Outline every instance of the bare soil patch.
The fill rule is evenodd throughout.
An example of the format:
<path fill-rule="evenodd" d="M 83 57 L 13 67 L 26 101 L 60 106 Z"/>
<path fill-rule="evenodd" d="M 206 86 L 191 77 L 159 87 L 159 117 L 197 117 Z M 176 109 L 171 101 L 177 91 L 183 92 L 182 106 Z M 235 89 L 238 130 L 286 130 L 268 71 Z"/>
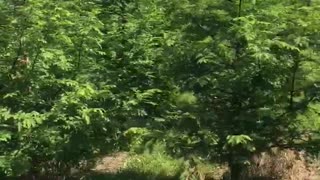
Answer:
<path fill-rule="evenodd" d="M 100 173 L 117 173 L 120 169 L 124 167 L 124 165 L 127 160 L 129 156 L 129 153 L 127 152 L 117 152 L 103 157 L 99 160 L 98 161 L 95 166 L 92 170 L 95 172 Z"/>

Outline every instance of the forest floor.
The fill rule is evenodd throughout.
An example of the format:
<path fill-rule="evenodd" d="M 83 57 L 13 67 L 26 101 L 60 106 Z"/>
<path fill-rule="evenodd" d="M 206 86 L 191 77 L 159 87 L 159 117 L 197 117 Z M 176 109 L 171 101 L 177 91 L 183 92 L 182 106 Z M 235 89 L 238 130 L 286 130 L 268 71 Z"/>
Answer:
<path fill-rule="evenodd" d="M 120 171 L 124 166 L 126 162 L 129 157 L 129 153 L 127 152 L 118 152 L 103 157 L 99 160 L 98 161 L 96 165 L 92 170 L 93 172 L 100 173 L 116 173 Z"/>
<path fill-rule="evenodd" d="M 266 152 L 258 153 L 252 157 L 251 164 L 245 172 L 240 180 L 246 180 L 258 178 L 285 180 L 320 180 L 320 160 L 317 158 L 310 159 L 299 151 L 287 149 L 278 149 L 276 148 Z M 85 172 L 79 176 L 78 176 L 73 179 L 92 180 L 151 180 L 149 179 L 158 180 L 176 180 L 180 177 L 161 176 L 157 175 L 156 171 L 162 168 L 160 163 L 164 163 L 169 167 L 167 162 L 159 161 L 158 156 L 152 156 L 152 161 L 156 162 L 158 163 L 151 163 L 142 159 L 144 165 L 152 167 L 142 170 L 141 163 L 135 163 L 139 169 L 130 170 L 126 169 L 126 165 L 132 160 L 132 156 L 127 152 L 118 152 L 108 155 L 103 156 L 97 159 L 95 166 L 89 172 Z M 228 166 L 220 166 L 213 169 L 209 165 L 203 169 L 210 168 L 210 175 L 202 172 L 198 173 L 195 171 L 189 171 L 193 169 L 188 169 L 189 174 L 186 178 L 186 180 L 192 180 L 191 175 L 197 179 L 206 180 L 221 180 L 226 173 L 228 174 Z M 50 178 L 35 178 L 41 180 L 59 180 L 65 178 Z M 33 175 L 28 178 L 26 177 L 21 178 L 21 180 L 34 180 Z M 195 177 L 194 175 L 200 175 Z"/>
<path fill-rule="evenodd" d="M 319 171 L 319 159 L 318 162 L 311 162 L 307 160 L 297 151 L 287 149 L 285 150 L 273 149 L 269 152 L 264 152 L 255 156 L 253 156 L 252 163 L 248 168 L 250 174 L 246 174 L 243 180 L 254 177 L 258 177 L 262 175 L 265 177 L 280 179 L 285 180 L 320 180 Z M 128 152 L 120 152 L 102 157 L 98 160 L 96 166 L 92 170 L 93 174 L 84 179 L 95 180 L 103 179 L 114 180 L 141 180 L 148 179 L 141 174 L 137 174 L 134 172 L 127 172 L 125 168 L 126 162 L 129 160 L 130 156 Z M 208 179 L 217 179 L 217 174 L 221 174 L 218 179 L 222 179 L 222 174 L 215 171 L 215 178 L 212 176 Z M 169 178 L 163 177 L 162 180 L 173 179 Z"/>

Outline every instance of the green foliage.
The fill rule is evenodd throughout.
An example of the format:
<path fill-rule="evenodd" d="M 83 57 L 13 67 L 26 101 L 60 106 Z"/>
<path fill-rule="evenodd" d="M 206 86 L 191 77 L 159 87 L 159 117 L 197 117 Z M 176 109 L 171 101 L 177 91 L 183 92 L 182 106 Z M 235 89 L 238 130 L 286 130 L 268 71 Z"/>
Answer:
<path fill-rule="evenodd" d="M 26 174 L 40 174 L 68 175 L 71 168 L 78 166 L 81 161 L 89 159 L 99 154 L 121 149 L 141 152 L 159 141 L 166 146 L 166 151 L 178 156 L 188 156 L 194 154 L 211 159 L 226 161 L 230 164 L 238 157 L 249 156 L 254 149 L 260 150 L 275 145 L 291 146 L 306 134 L 319 134 L 319 60 L 320 4 L 316 1 L 305 2 L 288 0 L 280 1 L 172 0 L 113 0 L 105 1 L 59 0 L 55 1 L 43 0 L 0 1 L 0 152 L 0 176 L 18 176 Z M 173 159 L 165 156 L 159 158 L 174 164 L 169 174 L 177 169 Z M 146 161 L 152 161 L 151 157 L 147 157 Z"/>
<path fill-rule="evenodd" d="M 124 171 L 128 171 L 137 173 L 138 174 L 143 174 L 148 178 L 146 179 L 150 179 L 165 178 L 163 177 L 170 178 L 179 177 L 180 173 L 182 172 L 184 168 L 183 159 L 178 160 L 166 154 L 160 144 L 159 144 L 155 146 L 152 152 L 147 153 L 139 155 L 134 156 L 129 159 L 125 166 Z"/>
<path fill-rule="evenodd" d="M 232 148 L 240 145 L 241 146 L 247 150 L 252 151 L 254 151 L 254 148 L 249 146 L 252 141 L 252 140 L 249 136 L 245 135 L 231 135 L 227 136 L 227 142 L 226 147 L 228 147 L 228 146 Z"/>
<path fill-rule="evenodd" d="M 196 103 L 197 99 L 194 95 L 194 94 L 190 92 L 186 92 L 184 93 L 178 94 L 176 98 L 176 102 L 178 106 L 183 106 L 192 105 Z"/>
<path fill-rule="evenodd" d="M 181 174 L 180 179 L 183 180 L 189 180 L 208 179 L 221 179 L 222 177 L 221 171 L 220 173 L 219 171 L 219 167 L 218 165 L 211 162 L 207 162 L 198 158 L 193 157 L 193 158 L 185 163 L 185 168 L 183 173 Z"/>

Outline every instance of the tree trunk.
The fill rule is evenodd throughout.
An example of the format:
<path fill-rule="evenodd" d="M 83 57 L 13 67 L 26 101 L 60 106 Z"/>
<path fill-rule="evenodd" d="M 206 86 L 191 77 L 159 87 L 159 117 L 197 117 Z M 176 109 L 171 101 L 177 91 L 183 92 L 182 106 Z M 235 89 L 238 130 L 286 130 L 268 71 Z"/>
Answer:
<path fill-rule="evenodd" d="M 237 163 L 234 163 L 230 165 L 230 179 L 233 180 L 240 180 L 241 170 L 242 169 L 241 165 Z"/>
<path fill-rule="evenodd" d="M 232 153 L 230 153 L 228 158 L 228 162 L 230 171 L 230 180 L 240 180 L 240 177 L 242 168 L 241 164 L 238 163 L 235 159 L 235 155 Z"/>

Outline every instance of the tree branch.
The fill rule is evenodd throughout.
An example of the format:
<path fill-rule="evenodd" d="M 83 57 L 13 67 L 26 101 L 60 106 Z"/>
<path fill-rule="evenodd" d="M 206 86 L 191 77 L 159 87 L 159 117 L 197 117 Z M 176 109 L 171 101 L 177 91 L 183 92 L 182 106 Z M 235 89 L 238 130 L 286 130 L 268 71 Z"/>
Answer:
<path fill-rule="evenodd" d="M 299 66 L 299 62 L 297 61 L 295 61 L 292 69 L 292 77 L 291 81 L 290 94 L 289 105 L 289 109 L 292 110 L 293 108 L 293 100 L 295 89 L 296 74 L 298 70 Z"/>

